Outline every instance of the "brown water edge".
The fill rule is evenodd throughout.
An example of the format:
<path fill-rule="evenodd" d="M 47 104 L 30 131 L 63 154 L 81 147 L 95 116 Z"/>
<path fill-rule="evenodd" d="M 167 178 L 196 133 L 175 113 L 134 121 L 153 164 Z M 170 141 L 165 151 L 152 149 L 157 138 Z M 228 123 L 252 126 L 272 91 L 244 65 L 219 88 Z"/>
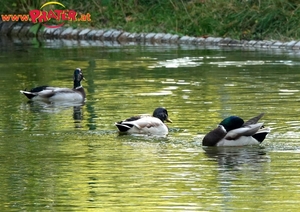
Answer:
<path fill-rule="evenodd" d="M 229 38 L 213 37 L 197 37 L 183 36 L 161 33 L 131 33 L 120 30 L 112 29 L 74 29 L 71 27 L 49 28 L 40 28 L 36 34 L 35 34 L 29 30 L 34 25 L 29 22 L 6 22 L 0 21 L 0 36 L 24 38 L 38 37 L 40 39 L 57 39 L 80 40 L 90 40 L 109 41 L 123 43 L 136 42 L 134 43 L 175 44 L 183 44 L 201 46 L 237 47 L 245 47 L 271 49 L 279 49 L 300 50 L 300 41 L 291 41 L 287 42 L 262 40 L 264 41 L 250 40 L 237 40 Z"/>

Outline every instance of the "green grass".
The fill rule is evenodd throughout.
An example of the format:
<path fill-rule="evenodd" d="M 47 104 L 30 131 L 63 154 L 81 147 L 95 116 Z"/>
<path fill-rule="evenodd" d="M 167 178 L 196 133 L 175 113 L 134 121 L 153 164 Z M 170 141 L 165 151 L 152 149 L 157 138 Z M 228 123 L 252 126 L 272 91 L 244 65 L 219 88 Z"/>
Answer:
<path fill-rule="evenodd" d="M 228 37 L 239 39 L 254 39 L 259 40 L 268 39 L 285 40 L 300 39 L 300 5 L 297 0 L 95 0 L 87 1 L 83 3 L 79 0 L 65 1 L 59 1 L 69 8 L 82 13 L 90 13 L 92 22 L 71 23 L 75 27 L 86 27 L 122 29 L 129 32 L 160 32 L 199 37 L 203 36 Z M 46 1 L 22 0 L 8 0 L 0 10 L 1 14 L 8 13 L 25 13 L 32 9 L 38 9 Z"/>

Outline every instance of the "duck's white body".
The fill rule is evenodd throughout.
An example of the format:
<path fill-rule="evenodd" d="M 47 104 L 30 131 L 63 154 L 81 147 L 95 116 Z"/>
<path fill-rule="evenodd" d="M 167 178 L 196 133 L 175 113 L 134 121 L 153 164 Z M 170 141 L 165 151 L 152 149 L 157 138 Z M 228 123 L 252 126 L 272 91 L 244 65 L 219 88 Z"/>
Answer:
<path fill-rule="evenodd" d="M 52 87 L 47 87 L 43 90 L 35 93 L 34 92 L 24 91 L 19 91 L 24 94 L 34 95 L 35 96 L 31 99 L 34 101 L 41 101 L 58 102 L 65 101 L 78 102 L 82 102 L 86 99 L 84 97 L 79 91 L 77 92 L 75 91 L 82 87 L 80 85 L 80 87 L 73 89 L 66 88 Z"/>
<path fill-rule="evenodd" d="M 120 124 L 116 124 L 117 127 L 121 125 L 122 126 L 129 129 L 126 132 L 130 134 L 138 134 L 155 135 L 164 136 L 168 134 L 168 127 L 159 119 L 155 117 L 149 116 L 144 116 L 146 115 L 142 116 L 138 119 L 133 121 L 124 121 Z"/>
<path fill-rule="evenodd" d="M 164 136 L 168 135 L 169 129 L 168 131 L 168 127 L 164 124 L 164 121 L 172 122 L 168 117 L 168 113 L 166 109 L 164 108 L 157 108 L 153 113 L 153 115 L 144 115 L 134 116 L 123 121 L 122 121 L 115 123 L 115 125 L 119 130 L 121 133 L 134 134 L 145 135 Z"/>

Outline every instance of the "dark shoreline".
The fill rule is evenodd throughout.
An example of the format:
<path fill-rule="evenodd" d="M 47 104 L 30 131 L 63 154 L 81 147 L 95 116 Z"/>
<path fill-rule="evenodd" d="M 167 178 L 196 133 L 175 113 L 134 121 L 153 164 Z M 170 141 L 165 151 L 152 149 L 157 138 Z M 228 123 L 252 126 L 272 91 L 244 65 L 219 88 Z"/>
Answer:
<path fill-rule="evenodd" d="M 113 29 L 74 29 L 70 27 L 50 28 L 38 29 L 36 34 L 30 31 L 30 30 L 33 25 L 32 23 L 16 22 L 0 22 L 0 37 L 5 36 L 11 38 L 18 38 L 20 39 L 37 37 L 41 41 L 45 39 L 56 39 L 77 40 L 100 41 L 104 41 L 117 42 L 121 44 L 131 43 L 144 44 L 142 43 L 161 44 L 181 44 L 199 46 L 237 47 L 242 47 L 270 49 L 277 49 L 300 50 L 300 41 L 292 41 L 286 42 L 274 41 L 238 40 L 229 38 L 207 37 L 208 38 L 200 37 L 180 36 L 171 34 L 159 33 L 131 33 Z"/>

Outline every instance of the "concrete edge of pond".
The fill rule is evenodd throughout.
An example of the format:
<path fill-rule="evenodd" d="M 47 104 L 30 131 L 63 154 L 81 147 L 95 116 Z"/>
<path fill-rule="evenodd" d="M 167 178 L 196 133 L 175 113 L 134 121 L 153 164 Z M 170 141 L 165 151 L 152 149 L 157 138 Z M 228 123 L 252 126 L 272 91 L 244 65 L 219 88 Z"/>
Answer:
<path fill-rule="evenodd" d="M 121 44 L 132 43 L 141 44 L 145 43 L 158 44 L 181 44 L 199 46 L 237 47 L 242 47 L 270 49 L 279 49 L 300 50 L 300 41 L 291 41 L 287 42 L 263 40 L 238 40 L 229 38 L 213 37 L 198 37 L 182 36 L 165 33 L 131 33 L 120 30 L 112 29 L 74 29 L 70 27 L 48 28 L 38 29 L 36 34 L 31 31 L 33 24 L 29 22 L 6 22 L 0 21 L 0 36 L 23 39 L 36 37 L 41 40 L 46 39 L 82 40 L 93 41 L 103 41 L 116 42 Z"/>

